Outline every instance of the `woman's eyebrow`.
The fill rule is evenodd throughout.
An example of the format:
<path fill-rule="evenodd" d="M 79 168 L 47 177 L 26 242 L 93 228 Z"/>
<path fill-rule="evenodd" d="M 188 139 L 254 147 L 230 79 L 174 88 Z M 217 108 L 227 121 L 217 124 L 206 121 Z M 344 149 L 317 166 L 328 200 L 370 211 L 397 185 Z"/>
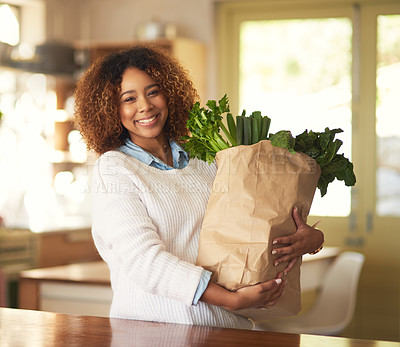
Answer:
<path fill-rule="evenodd" d="M 121 98 L 126 94 L 128 94 L 134 92 L 134 90 L 128 90 L 124 92 L 120 95 L 120 99 Z"/>
<path fill-rule="evenodd" d="M 158 87 L 158 85 L 159 84 L 155 83 L 150 85 L 146 87 L 145 86 L 145 90 L 151 89 L 152 88 L 156 86 Z"/>
<path fill-rule="evenodd" d="M 158 87 L 158 84 L 156 83 L 149 85 L 144 88 L 145 91 L 147 91 L 147 90 L 152 88 L 156 86 Z M 128 90 L 124 92 L 120 95 L 120 97 L 121 99 L 123 95 L 128 94 L 136 91 L 132 89 L 130 90 Z"/>

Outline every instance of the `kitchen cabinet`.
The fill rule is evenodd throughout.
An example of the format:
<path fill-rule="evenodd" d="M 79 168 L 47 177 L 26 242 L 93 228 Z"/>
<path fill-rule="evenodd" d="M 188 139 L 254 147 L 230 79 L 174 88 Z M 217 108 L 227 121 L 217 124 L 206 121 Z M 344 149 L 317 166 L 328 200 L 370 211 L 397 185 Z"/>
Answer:
<path fill-rule="evenodd" d="M 35 268 L 42 268 L 94 261 L 101 259 L 92 239 L 90 228 L 78 228 L 64 229 L 35 233 L 27 229 L 18 229 L 0 228 L 0 266 L 6 273 L 10 279 L 16 278 L 18 273 L 23 270 Z"/>
<path fill-rule="evenodd" d="M 106 264 L 102 261 L 88 263 L 76 264 L 40 269 L 35 269 L 21 272 L 19 283 L 19 308 L 47 311 L 102 316 L 108 316 L 112 297 L 112 290 L 110 284 L 109 270 Z"/>
<path fill-rule="evenodd" d="M 94 244 L 91 234 L 91 230 L 87 228 L 80 229 L 64 230 L 43 232 L 37 234 L 37 244 L 38 250 L 37 254 L 36 267 L 43 268 L 78 263 L 82 263 L 101 259 Z"/>
<path fill-rule="evenodd" d="M 43 268 L 88 262 L 99 261 L 101 258 L 96 249 L 91 236 L 91 232 L 89 228 L 82 229 L 58 230 L 50 231 L 39 233 L 35 233 L 27 229 L 12 229 L 0 227 L 0 275 L 0 279 L 6 282 L 0 284 L 0 301 L 4 301 L 8 307 L 17 307 L 18 303 L 18 284 L 19 272 L 35 268 Z M 6 294 L 1 291 L 2 287 L 6 288 Z"/>

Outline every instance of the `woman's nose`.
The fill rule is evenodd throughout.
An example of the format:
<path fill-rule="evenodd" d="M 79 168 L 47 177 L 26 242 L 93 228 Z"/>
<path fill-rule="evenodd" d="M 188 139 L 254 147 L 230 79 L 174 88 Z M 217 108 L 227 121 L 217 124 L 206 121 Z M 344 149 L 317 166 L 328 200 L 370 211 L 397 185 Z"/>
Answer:
<path fill-rule="evenodd" d="M 139 98 L 138 103 L 139 101 L 139 110 L 140 112 L 144 112 L 150 110 L 152 107 L 151 101 L 144 97 L 143 98 Z"/>

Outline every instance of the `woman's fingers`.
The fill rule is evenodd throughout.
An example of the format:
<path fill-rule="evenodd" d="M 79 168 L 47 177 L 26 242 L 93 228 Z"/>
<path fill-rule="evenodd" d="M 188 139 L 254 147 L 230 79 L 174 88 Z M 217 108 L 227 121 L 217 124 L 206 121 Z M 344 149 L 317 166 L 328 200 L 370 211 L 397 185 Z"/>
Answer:
<path fill-rule="evenodd" d="M 276 291 L 279 287 L 283 282 L 284 281 L 280 278 L 278 278 L 270 281 L 259 283 L 258 286 L 260 286 L 260 291 L 262 292 L 274 290 L 274 287 Z"/>
<path fill-rule="evenodd" d="M 285 255 L 278 258 L 274 260 L 273 264 L 276 266 L 280 264 L 280 263 L 291 262 L 292 260 L 297 258 L 299 256 L 292 254 L 288 255 Z"/>
<path fill-rule="evenodd" d="M 278 301 L 282 294 L 284 286 L 285 286 L 286 282 L 280 278 L 275 279 L 267 282 L 263 282 L 256 285 L 255 286 L 258 292 L 259 293 L 252 298 L 258 297 L 250 307 L 264 307 L 268 306 L 273 305 Z"/>
<path fill-rule="evenodd" d="M 263 307 L 272 306 L 274 306 L 279 299 L 283 293 L 284 288 L 286 283 L 286 281 L 282 281 L 282 285 L 281 283 L 277 288 L 276 286 L 276 291 L 270 295 L 270 297 L 263 303 Z"/>
<path fill-rule="evenodd" d="M 273 245 L 278 244 L 292 244 L 300 240 L 297 233 L 293 233 L 293 234 L 283 237 L 279 237 L 274 239 L 272 243 Z M 296 230 L 300 229 L 302 227 L 307 226 L 306 224 L 301 217 L 298 210 L 296 206 L 295 206 L 292 211 L 292 216 L 296 225 Z"/>
<path fill-rule="evenodd" d="M 293 259 L 292 259 L 289 263 L 287 267 L 283 270 L 283 273 L 286 274 L 293 268 L 296 263 L 298 259 L 298 257 L 297 257 Z"/>
<path fill-rule="evenodd" d="M 279 237 L 273 240 L 272 244 L 276 247 L 270 252 L 277 257 L 274 262 L 275 265 L 285 261 L 289 261 L 304 254 L 311 252 L 320 247 L 323 241 L 323 233 L 314 227 L 318 224 L 318 222 L 312 226 L 306 224 L 301 217 L 299 212 L 295 206 L 293 209 L 293 216 L 296 226 L 296 232 L 288 236 L 283 237 Z"/>
<path fill-rule="evenodd" d="M 302 254 L 299 241 L 296 241 L 297 243 L 292 244 L 288 246 L 284 247 L 277 248 L 272 250 L 272 255 L 276 255 L 277 257 L 274 261 L 274 265 L 276 265 L 283 262 L 288 262 L 302 255 Z"/>
<path fill-rule="evenodd" d="M 305 224 L 305 223 L 301 217 L 299 213 L 298 209 L 295 205 L 292 211 L 292 216 L 295 222 L 297 228 L 299 228 L 303 225 Z"/>
<path fill-rule="evenodd" d="M 273 245 L 282 244 L 291 244 L 295 242 L 296 240 L 296 234 L 292 234 L 287 236 L 275 238 L 272 243 Z"/>
<path fill-rule="evenodd" d="M 273 249 L 271 253 L 273 255 L 279 255 L 290 254 L 294 252 L 295 252 L 295 248 L 294 248 L 293 244 L 290 244 L 290 245 L 277 248 Z"/>

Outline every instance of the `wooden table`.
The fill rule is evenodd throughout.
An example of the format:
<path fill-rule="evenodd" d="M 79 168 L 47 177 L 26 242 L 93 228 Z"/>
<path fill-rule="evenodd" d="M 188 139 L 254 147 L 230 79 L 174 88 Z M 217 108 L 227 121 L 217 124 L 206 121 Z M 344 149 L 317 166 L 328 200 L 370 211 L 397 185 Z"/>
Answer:
<path fill-rule="evenodd" d="M 343 346 L 382 347 L 399 346 L 393 342 L 382 342 L 334 337 L 314 336 L 232 329 L 225 329 L 175 324 L 159 323 L 88 316 L 83 316 L 16 309 L 0 308 L 0 346 L 35 346 L 39 347 L 80 346 L 90 347 L 113 346 L 119 347 L 133 346 L 137 347 L 166 346 L 242 346 L 300 347 Z"/>
<path fill-rule="evenodd" d="M 99 316 L 108 316 L 109 308 L 112 298 L 112 293 L 110 283 L 109 271 L 106 263 L 100 261 L 38 269 L 27 270 L 20 273 L 19 288 L 19 308 L 26 309 L 34 309 L 47 311 Z M 301 284 L 302 292 L 311 291 L 319 287 L 330 264 L 340 252 L 339 248 L 333 247 L 326 247 L 320 253 L 313 255 L 304 255 L 301 271 Z"/>

